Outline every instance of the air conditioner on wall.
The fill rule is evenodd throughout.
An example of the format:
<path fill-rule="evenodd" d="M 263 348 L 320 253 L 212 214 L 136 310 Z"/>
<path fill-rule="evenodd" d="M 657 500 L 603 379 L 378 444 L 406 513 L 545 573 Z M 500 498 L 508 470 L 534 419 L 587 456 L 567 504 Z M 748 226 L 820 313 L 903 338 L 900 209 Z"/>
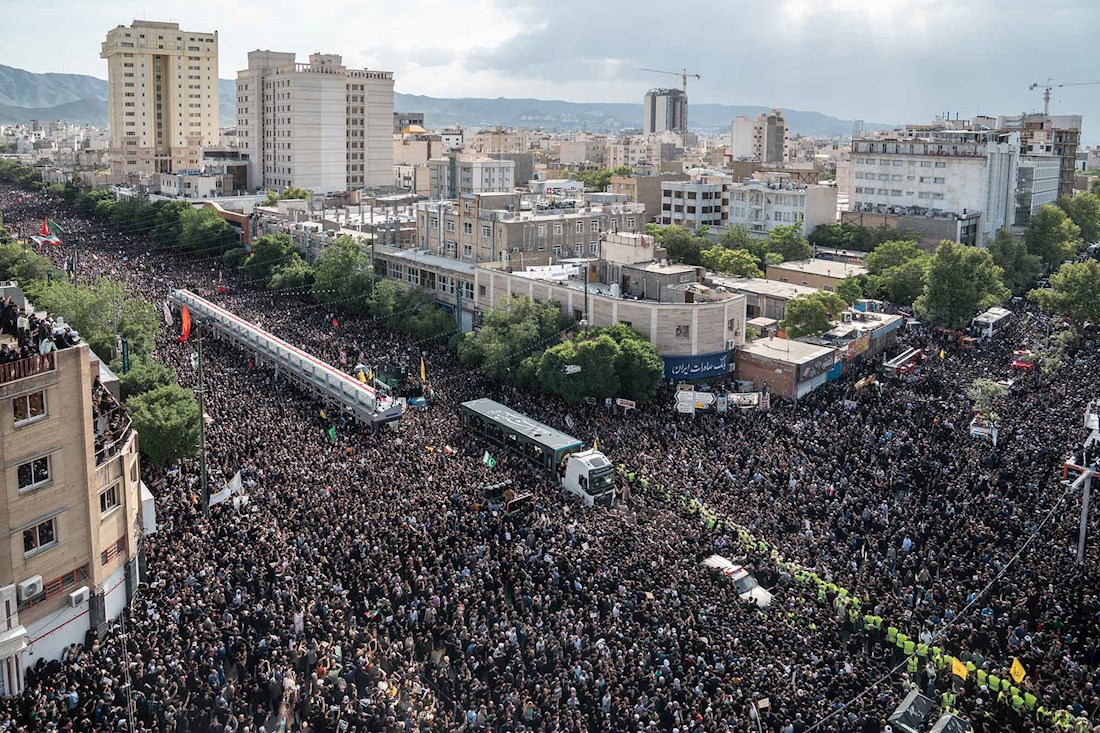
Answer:
<path fill-rule="evenodd" d="M 88 586 L 82 586 L 82 587 L 68 594 L 68 606 L 75 608 L 85 603 L 87 603 L 90 597 L 90 590 Z"/>
<path fill-rule="evenodd" d="M 43 590 L 43 580 L 41 575 L 35 575 L 23 581 L 18 584 L 18 599 L 21 601 L 27 601 L 41 594 Z"/>

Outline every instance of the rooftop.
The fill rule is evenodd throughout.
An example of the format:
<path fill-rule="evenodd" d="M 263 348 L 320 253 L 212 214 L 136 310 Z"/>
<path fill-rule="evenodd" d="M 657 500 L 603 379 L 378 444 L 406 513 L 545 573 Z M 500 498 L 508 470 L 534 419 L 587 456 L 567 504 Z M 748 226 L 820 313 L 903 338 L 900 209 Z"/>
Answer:
<path fill-rule="evenodd" d="M 733 278 L 729 277 L 714 276 L 709 279 L 717 287 L 725 287 L 740 292 L 761 295 L 789 300 L 800 295 L 808 295 L 818 292 L 816 288 L 762 278 L 740 277 Z"/>
<path fill-rule="evenodd" d="M 807 363 L 834 352 L 834 348 L 774 337 L 768 337 L 747 342 L 738 350 L 760 357 L 795 364 L 802 364 Z"/>
<path fill-rule="evenodd" d="M 384 246 L 376 244 L 376 254 L 381 254 L 419 264 L 462 273 L 469 276 L 473 276 L 475 267 L 474 263 L 461 260 L 451 257 L 440 256 L 429 250 L 421 249 L 402 249 Z"/>
<path fill-rule="evenodd" d="M 807 260 L 786 261 L 778 265 L 768 265 L 769 280 L 773 269 L 789 272 L 798 272 L 822 276 L 840 278 L 863 275 L 867 274 L 867 269 L 863 266 L 837 261 L 812 258 Z"/>

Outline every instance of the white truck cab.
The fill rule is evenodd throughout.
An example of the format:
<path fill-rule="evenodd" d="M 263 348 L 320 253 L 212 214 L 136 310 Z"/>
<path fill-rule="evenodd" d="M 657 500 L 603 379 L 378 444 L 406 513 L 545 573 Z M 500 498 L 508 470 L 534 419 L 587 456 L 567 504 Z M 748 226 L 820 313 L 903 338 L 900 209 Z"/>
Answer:
<path fill-rule="evenodd" d="M 615 501 L 615 492 L 613 480 L 613 467 L 605 455 L 593 448 L 569 454 L 565 460 L 565 470 L 561 480 L 564 490 L 581 498 L 585 506 L 613 506 Z"/>
<path fill-rule="evenodd" d="M 742 601 L 753 604 L 761 608 L 765 608 L 769 606 L 772 600 L 772 594 L 758 584 L 754 577 L 747 572 L 743 566 L 734 563 L 725 557 L 716 554 L 704 559 L 703 564 L 718 571 L 730 579 Z"/>

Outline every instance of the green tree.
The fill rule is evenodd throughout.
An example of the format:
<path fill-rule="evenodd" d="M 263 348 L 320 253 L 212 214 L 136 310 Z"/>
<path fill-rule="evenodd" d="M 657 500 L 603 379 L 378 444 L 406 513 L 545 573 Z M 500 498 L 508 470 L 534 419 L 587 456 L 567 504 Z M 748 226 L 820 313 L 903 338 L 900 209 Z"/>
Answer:
<path fill-rule="evenodd" d="M 590 190 L 602 192 L 606 190 L 610 183 L 610 179 L 614 176 L 628 176 L 633 174 L 633 169 L 626 166 L 621 166 L 614 169 L 604 169 L 577 171 L 570 171 L 568 174 L 571 179 L 580 181 L 584 183 L 586 188 Z"/>
<path fill-rule="evenodd" d="M 799 222 L 791 225 L 779 226 L 768 232 L 764 240 L 766 251 L 778 254 L 783 257 L 783 261 L 805 260 L 812 257 L 812 248 L 806 239 L 801 234 L 802 226 Z"/>
<path fill-rule="evenodd" d="M 537 373 L 538 383 L 547 391 L 558 394 L 568 401 L 575 402 L 590 396 L 600 398 L 612 397 L 618 393 L 621 383 L 614 367 L 622 352 L 618 344 L 606 333 L 591 339 L 570 340 L 554 346 L 544 352 L 539 362 Z M 566 365 L 580 366 L 580 371 L 573 374 L 565 374 Z"/>
<path fill-rule="evenodd" d="M 904 264 L 912 260 L 921 258 L 927 254 L 915 242 L 906 240 L 885 241 L 873 251 L 867 254 L 864 260 L 864 264 L 870 274 L 877 275 L 888 269 Z"/>
<path fill-rule="evenodd" d="M 223 263 L 228 267 L 234 269 L 239 269 L 248 257 L 248 253 L 246 249 L 242 247 L 235 247 L 226 251 L 222 256 Z"/>
<path fill-rule="evenodd" d="M 1063 210 L 1066 214 L 1080 230 L 1080 236 L 1084 243 L 1091 243 L 1100 241 L 1100 196 L 1090 192 L 1072 197 L 1062 196 L 1057 200 L 1056 205 Z"/>
<path fill-rule="evenodd" d="M 199 209 L 192 208 L 181 213 L 179 219 L 179 244 L 186 249 L 196 252 L 221 255 L 227 250 L 240 245 L 240 237 L 237 230 L 213 210 L 205 208 Z"/>
<path fill-rule="evenodd" d="M 694 235 L 686 229 L 677 225 L 660 226 L 654 225 L 652 229 L 648 224 L 647 229 L 667 251 L 669 259 L 689 265 L 701 265 L 700 255 L 703 248 L 710 245 L 708 241 Z"/>
<path fill-rule="evenodd" d="M 914 312 L 925 322 L 950 328 L 961 328 L 967 325 L 978 310 L 983 310 L 1003 302 L 1011 295 L 1002 282 L 1003 272 L 994 262 L 988 251 L 945 240 L 938 246 L 929 263 L 926 289 L 914 303 Z"/>
<path fill-rule="evenodd" d="M 199 409 L 193 391 L 170 383 L 132 397 L 127 402 L 133 424 L 140 436 L 139 444 L 143 453 L 156 465 L 163 468 L 181 459 L 195 455 L 198 449 L 199 437 Z"/>
<path fill-rule="evenodd" d="M 271 278 L 276 268 L 283 264 L 291 261 L 294 256 L 300 258 L 289 235 L 284 233 L 262 235 L 252 242 L 252 252 L 241 267 L 242 271 L 253 281 L 266 284 Z"/>
<path fill-rule="evenodd" d="M 314 266 L 313 298 L 319 302 L 326 303 L 339 303 L 342 309 L 358 313 L 366 309 L 373 283 L 373 274 L 369 257 L 362 243 L 350 236 L 337 237 L 335 242 L 323 249 Z"/>
<path fill-rule="evenodd" d="M 782 255 L 772 252 L 767 252 L 764 257 L 764 262 L 765 266 L 781 265 L 784 261 Z"/>
<path fill-rule="evenodd" d="M 188 201 L 174 200 L 170 201 L 163 200 L 153 203 L 154 217 L 153 224 L 150 235 L 157 244 L 163 247 L 174 247 L 179 243 L 181 226 L 181 219 L 185 212 L 192 211 L 193 207 Z"/>
<path fill-rule="evenodd" d="M 295 252 L 288 261 L 275 267 L 267 284 L 267 288 L 273 290 L 304 289 L 311 286 L 314 280 L 314 270 Z"/>
<path fill-rule="evenodd" d="M 381 319 L 389 319 L 399 312 L 404 293 L 404 288 L 398 281 L 387 279 L 377 282 L 367 303 L 367 309 L 372 316 Z"/>
<path fill-rule="evenodd" d="M 48 259 L 32 251 L 26 250 L 20 245 L 12 244 L 2 244 L 0 248 L 0 279 L 7 280 L 13 280 L 25 286 L 36 280 L 44 280 L 52 265 Z"/>
<path fill-rule="evenodd" d="M 614 367 L 619 379 L 622 393 L 628 398 L 640 402 L 652 400 L 656 395 L 664 372 L 664 364 L 656 348 L 648 341 L 643 338 L 627 339 L 619 342 L 620 354 Z"/>
<path fill-rule="evenodd" d="M 1015 238 L 1006 229 L 999 229 L 993 239 L 988 243 L 987 248 L 996 265 L 1004 271 L 1003 284 L 1014 294 L 1019 295 L 1026 292 L 1042 272 L 1043 265 L 1040 256 L 1029 253 L 1026 243 Z"/>
<path fill-rule="evenodd" d="M 974 402 L 974 406 L 978 413 L 994 423 L 998 423 L 999 417 L 994 410 L 996 403 L 1003 398 L 1007 391 L 1005 387 L 996 381 L 986 378 L 980 378 L 975 380 L 967 390 L 967 396 Z"/>
<path fill-rule="evenodd" d="M 1031 291 L 1029 297 L 1036 301 L 1043 310 L 1058 314 L 1068 315 L 1075 324 L 1082 326 L 1086 323 L 1096 324 L 1100 322 L 1100 263 L 1092 259 L 1083 262 L 1064 265 L 1049 279 L 1051 287 Z"/>
<path fill-rule="evenodd" d="M 1100 196 L 1100 176 L 1096 176 L 1090 181 L 1089 186 L 1089 192 L 1096 196 Z"/>
<path fill-rule="evenodd" d="M 1049 272 L 1055 270 L 1065 261 L 1073 258 L 1077 250 L 1082 246 L 1081 230 L 1059 207 L 1047 205 L 1031 218 L 1025 230 L 1024 240 L 1030 253 L 1039 256 Z"/>
<path fill-rule="evenodd" d="M 719 239 L 719 244 L 728 249 L 738 249 L 747 250 L 756 254 L 758 249 L 762 251 L 761 240 L 755 239 L 748 228 L 743 225 L 734 225 L 726 228 Z"/>
<path fill-rule="evenodd" d="M 709 269 L 725 274 L 743 277 L 761 277 L 763 274 L 759 266 L 757 258 L 744 249 L 727 249 L 720 245 L 715 245 L 701 251 L 699 259 L 701 264 Z"/>
<path fill-rule="evenodd" d="M 296 186 L 288 186 L 280 192 L 270 189 L 266 191 L 266 197 L 261 205 L 266 206 L 276 206 L 278 201 L 283 200 L 307 200 L 312 199 L 313 195 L 310 191 Z"/>
<path fill-rule="evenodd" d="M 796 296 L 787 303 L 784 317 L 780 323 L 780 328 L 786 333 L 787 337 L 793 339 L 808 335 L 818 335 L 830 329 L 834 320 L 840 316 L 847 306 L 843 299 L 834 293 L 821 291 L 811 294 Z"/>
<path fill-rule="evenodd" d="M 837 295 L 850 305 L 864 297 L 864 278 L 860 276 L 848 276 L 838 282 L 835 291 Z"/>
<path fill-rule="evenodd" d="M 561 339 L 561 335 L 574 321 L 563 314 L 559 306 L 553 302 L 539 303 L 526 296 L 515 296 L 504 300 L 496 307 L 483 313 L 481 327 L 472 334 L 467 334 L 458 345 L 458 358 L 466 365 L 479 368 L 493 379 L 514 383 L 519 379 L 519 368 L 524 359 L 542 351 Z"/>
<path fill-rule="evenodd" d="M 881 275 L 872 275 L 868 277 L 868 291 L 877 297 L 900 306 L 910 306 L 925 290 L 930 257 L 923 252 L 919 257 L 887 269 Z"/>
<path fill-rule="evenodd" d="M 144 359 L 136 359 L 128 372 L 119 376 L 120 395 L 124 401 L 133 396 L 139 395 L 167 385 L 176 384 L 177 376 L 174 370 L 156 361 Z"/>

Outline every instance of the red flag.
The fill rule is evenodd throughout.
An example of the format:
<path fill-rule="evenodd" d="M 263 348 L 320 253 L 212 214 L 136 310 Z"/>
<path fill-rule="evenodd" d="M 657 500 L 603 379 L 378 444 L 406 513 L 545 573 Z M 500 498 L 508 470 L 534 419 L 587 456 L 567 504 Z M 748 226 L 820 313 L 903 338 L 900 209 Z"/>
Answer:
<path fill-rule="evenodd" d="M 48 223 L 48 218 L 45 218 L 43 222 L 42 226 L 40 230 L 40 236 L 45 237 L 50 236 L 50 231 Z"/>
<path fill-rule="evenodd" d="M 339 327 L 338 326 L 338 322 L 336 317 L 334 316 L 332 319 L 332 325 L 334 329 Z"/>
<path fill-rule="evenodd" d="M 189 311 L 187 307 L 183 306 L 181 314 L 181 334 L 178 338 L 178 343 L 186 342 L 189 337 L 191 329 L 191 319 Z"/>

